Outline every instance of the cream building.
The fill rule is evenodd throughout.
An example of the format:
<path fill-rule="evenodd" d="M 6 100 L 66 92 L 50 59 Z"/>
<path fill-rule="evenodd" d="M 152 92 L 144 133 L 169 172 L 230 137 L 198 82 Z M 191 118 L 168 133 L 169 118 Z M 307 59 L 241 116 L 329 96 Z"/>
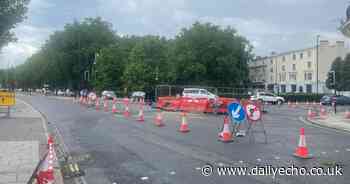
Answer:
<path fill-rule="evenodd" d="M 337 41 L 333 43 L 326 40 L 321 40 L 318 49 L 318 55 L 317 52 L 317 47 L 309 48 L 287 52 L 279 54 L 273 53 L 267 57 L 257 57 L 257 59 L 249 63 L 250 79 L 254 84 L 257 87 L 277 93 L 295 92 L 296 93 L 300 92 L 315 93 L 327 93 L 332 92 L 326 88 L 326 84 L 327 74 L 330 69 L 331 65 L 335 58 L 339 57 L 344 58 L 348 51 L 345 47 L 344 41 Z M 317 88 L 317 72 L 318 74 L 318 91 Z M 318 73 L 317 70 L 317 55 L 318 57 Z"/>

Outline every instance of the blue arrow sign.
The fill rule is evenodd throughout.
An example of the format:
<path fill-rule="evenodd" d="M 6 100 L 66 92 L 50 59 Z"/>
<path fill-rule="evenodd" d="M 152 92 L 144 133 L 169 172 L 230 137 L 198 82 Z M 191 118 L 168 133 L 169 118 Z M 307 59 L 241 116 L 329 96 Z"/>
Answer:
<path fill-rule="evenodd" d="M 238 103 L 234 102 L 228 105 L 228 112 L 233 119 L 238 123 L 242 122 L 245 119 L 246 115 L 244 108 Z"/>

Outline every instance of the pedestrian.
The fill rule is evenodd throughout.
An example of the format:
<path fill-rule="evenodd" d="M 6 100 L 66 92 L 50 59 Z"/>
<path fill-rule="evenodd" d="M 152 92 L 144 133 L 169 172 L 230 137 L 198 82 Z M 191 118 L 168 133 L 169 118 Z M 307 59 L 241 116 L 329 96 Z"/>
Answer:
<path fill-rule="evenodd" d="M 337 109 L 336 105 L 337 107 L 336 98 L 337 97 L 333 97 L 332 100 L 332 105 L 334 110 L 334 114 L 335 114 L 337 113 Z"/>

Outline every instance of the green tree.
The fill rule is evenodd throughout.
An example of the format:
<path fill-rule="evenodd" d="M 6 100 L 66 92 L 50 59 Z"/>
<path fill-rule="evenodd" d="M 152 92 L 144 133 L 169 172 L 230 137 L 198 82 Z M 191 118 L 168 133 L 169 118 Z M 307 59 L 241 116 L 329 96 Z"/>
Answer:
<path fill-rule="evenodd" d="M 25 14 L 27 11 L 27 7 L 29 3 L 30 0 L 1 0 L 0 3 L 0 49 L 8 43 L 16 40 L 14 33 L 10 31 L 19 23 L 22 22 L 25 18 Z"/>
<path fill-rule="evenodd" d="M 243 37 L 237 34 L 235 29 L 228 27 L 223 29 L 218 26 L 207 23 L 201 24 L 203 23 L 196 22 L 191 28 L 182 30 L 175 40 L 175 45 L 174 54 L 172 59 L 177 63 L 176 77 L 176 82 L 182 84 L 197 84 L 219 86 L 238 86 L 246 82 L 248 78 L 248 68 L 247 63 L 251 56 L 251 52 L 252 48 L 248 41 Z"/>

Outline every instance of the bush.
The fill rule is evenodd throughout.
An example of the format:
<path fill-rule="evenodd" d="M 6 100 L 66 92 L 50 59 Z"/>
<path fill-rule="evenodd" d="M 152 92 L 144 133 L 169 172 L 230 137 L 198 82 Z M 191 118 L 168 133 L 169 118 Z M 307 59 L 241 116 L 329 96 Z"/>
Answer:
<path fill-rule="evenodd" d="M 319 102 L 320 100 L 325 94 L 318 94 L 302 93 L 287 93 L 278 95 L 284 97 L 286 102 L 290 101 L 291 102 L 296 102 L 294 101 L 303 102 L 311 102 L 316 101 L 314 102 Z"/>

